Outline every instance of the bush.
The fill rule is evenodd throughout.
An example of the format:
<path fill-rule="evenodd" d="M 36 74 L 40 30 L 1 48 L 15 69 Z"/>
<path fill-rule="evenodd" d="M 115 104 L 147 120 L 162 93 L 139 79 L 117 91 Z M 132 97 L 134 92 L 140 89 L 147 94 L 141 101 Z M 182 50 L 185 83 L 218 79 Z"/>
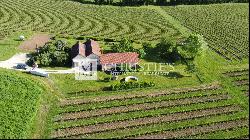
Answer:
<path fill-rule="evenodd" d="M 154 50 L 159 58 L 162 58 L 170 62 L 174 62 L 174 61 L 178 60 L 178 56 L 177 52 L 176 45 L 172 38 L 162 38 L 160 43 L 158 43 L 154 49 Z"/>
<path fill-rule="evenodd" d="M 143 45 L 146 52 L 155 52 L 157 57 L 162 58 L 168 61 L 169 62 L 176 62 L 180 60 L 185 62 L 187 60 L 194 60 L 194 58 L 200 54 L 201 50 L 201 41 L 197 35 L 191 35 L 188 37 L 183 39 L 176 42 L 176 39 L 175 39 L 171 37 L 166 37 L 162 38 L 160 43 L 157 44 L 155 48 L 150 47 L 150 45 L 146 44 Z"/>
<path fill-rule="evenodd" d="M 183 75 L 178 72 L 169 72 L 169 75 L 168 73 L 167 77 L 174 78 L 180 78 L 185 77 Z"/>
<path fill-rule="evenodd" d="M 107 42 L 116 42 L 116 40 L 111 38 L 104 38 L 104 41 Z"/>

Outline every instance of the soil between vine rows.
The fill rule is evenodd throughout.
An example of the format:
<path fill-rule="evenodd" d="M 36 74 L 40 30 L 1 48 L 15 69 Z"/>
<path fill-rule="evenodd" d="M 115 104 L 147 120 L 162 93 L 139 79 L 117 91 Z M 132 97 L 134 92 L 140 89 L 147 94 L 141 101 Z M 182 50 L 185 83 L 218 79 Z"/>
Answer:
<path fill-rule="evenodd" d="M 241 119 L 243 120 L 239 120 L 227 122 L 218 123 L 206 126 L 200 126 L 192 128 L 182 129 L 178 131 L 171 131 L 163 132 L 158 134 L 148 135 L 140 136 L 133 139 L 162 139 L 162 138 L 166 139 L 181 138 L 181 137 L 194 135 L 202 133 L 218 131 L 219 130 L 224 130 L 237 127 L 248 126 L 249 120 L 247 119 Z"/>
<path fill-rule="evenodd" d="M 174 94 L 183 93 L 199 91 L 210 90 L 214 90 L 219 88 L 221 86 L 217 84 L 212 84 L 210 85 L 204 85 L 190 88 L 182 88 L 170 90 L 157 92 L 153 93 L 147 93 L 149 94 L 141 93 L 130 94 L 122 95 L 107 96 L 103 97 L 97 97 L 93 99 L 70 99 L 61 101 L 60 106 L 76 105 L 81 104 L 85 104 L 89 103 L 100 102 L 116 100 L 120 100 L 133 98 L 144 97 L 153 97 L 170 94 Z"/>
<path fill-rule="evenodd" d="M 216 114 L 224 112 L 236 111 L 240 111 L 242 109 L 238 106 L 226 106 L 228 107 L 223 107 L 208 109 L 201 110 L 181 113 L 177 113 L 166 115 L 155 117 L 149 117 L 132 120 L 117 122 L 105 123 L 103 124 L 91 125 L 83 127 L 79 127 L 60 129 L 52 133 L 52 138 L 61 138 L 69 136 L 74 136 L 82 134 L 94 133 L 99 132 L 116 129 L 129 127 L 134 126 L 150 124 L 157 123 L 172 121 L 176 120 L 189 119 L 201 116 L 207 115 Z"/>
<path fill-rule="evenodd" d="M 166 107 L 179 105 L 183 105 L 188 104 L 205 102 L 212 101 L 227 99 L 229 99 L 229 96 L 224 94 L 225 95 L 217 95 L 205 97 L 197 97 L 189 99 L 190 98 L 186 98 L 179 100 L 167 101 L 152 103 L 137 104 L 128 106 L 114 107 L 105 109 L 101 109 L 90 111 L 86 111 L 71 113 L 67 113 L 59 115 L 55 121 L 65 121 L 70 120 L 81 119 L 85 118 L 98 116 L 103 115 L 118 113 L 121 113 L 135 111 L 152 109 Z"/>

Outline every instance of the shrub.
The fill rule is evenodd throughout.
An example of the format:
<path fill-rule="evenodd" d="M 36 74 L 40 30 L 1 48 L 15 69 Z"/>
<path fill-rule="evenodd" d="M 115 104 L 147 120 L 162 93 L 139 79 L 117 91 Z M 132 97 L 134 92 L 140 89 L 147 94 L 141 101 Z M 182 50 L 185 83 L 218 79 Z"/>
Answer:
<path fill-rule="evenodd" d="M 104 38 L 104 41 L 107 42 L 116 42 L 116 40 L 111 38 Z"/>
<path fill-rule="evenodd" d="M 159 58 L 162 58 L 171 62 L 173 62 L 177 60 L 178 59 L 177 56 L 178 56 L 175 42 L 170 38 L 162 38 L 160 43 L 158 43 L 154 49 L 154 50 Z"/>

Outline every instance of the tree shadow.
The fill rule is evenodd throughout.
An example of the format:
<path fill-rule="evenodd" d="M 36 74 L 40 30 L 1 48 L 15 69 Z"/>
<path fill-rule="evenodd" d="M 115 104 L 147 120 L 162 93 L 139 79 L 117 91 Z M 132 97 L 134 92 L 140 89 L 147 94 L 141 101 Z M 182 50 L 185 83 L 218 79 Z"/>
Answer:
<path fill-rule="evenodd" d="M 185 76 L 181 74 L 178 72 L 170 72 L 166 75 L 164 75 L 168 78 L 173 79 L 177 79 L 185 77 Z"/>
<path fill-rule="evenodd" d="M 22 42 L 22 40 L 18 39 L 12 39 L 15 41 Z"/>

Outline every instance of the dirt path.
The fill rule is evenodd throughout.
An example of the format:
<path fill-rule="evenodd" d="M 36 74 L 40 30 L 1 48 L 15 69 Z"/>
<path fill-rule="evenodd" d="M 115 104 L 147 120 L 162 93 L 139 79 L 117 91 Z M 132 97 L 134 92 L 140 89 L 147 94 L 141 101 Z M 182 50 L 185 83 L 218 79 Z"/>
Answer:
<path fill-rule="evenodd" d="M 23 42 L 19 47 L 21 50 L 28 51 L 34 51 L 36 50 L 36 46 L 37 47 L 43 46 L 46 42 L 50 41 L 51 36 L 46 34 L 37 34 L 35 35 L 31 38 Z"/>

